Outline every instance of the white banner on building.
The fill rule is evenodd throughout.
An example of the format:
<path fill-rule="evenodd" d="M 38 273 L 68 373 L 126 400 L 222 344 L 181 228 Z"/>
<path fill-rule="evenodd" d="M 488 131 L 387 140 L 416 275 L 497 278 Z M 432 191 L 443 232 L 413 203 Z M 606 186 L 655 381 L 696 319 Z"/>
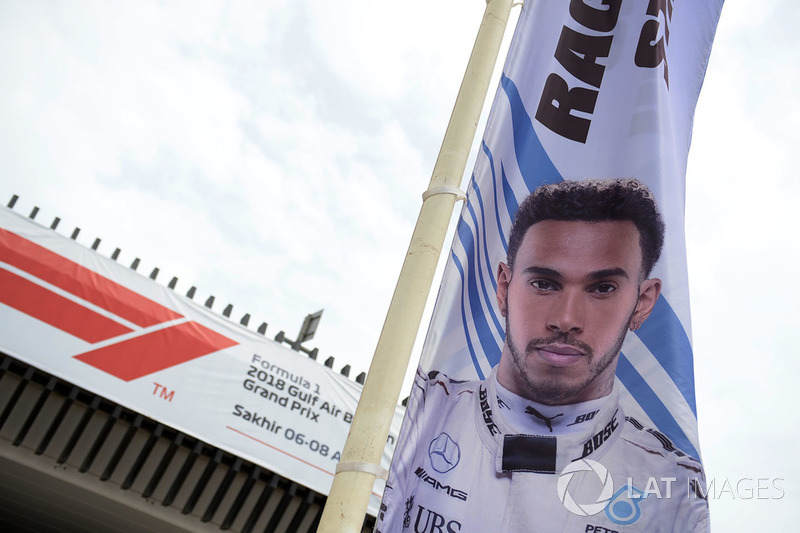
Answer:
<path fill-rule="evenodd" d="M 244 328 L 137 273 L 7 209 L 0 209 L 0 351 L 195 437 L 251 461 L 321 493 L 328 493 L 358 400 L 362 386 L 301 355 Z M 388 468 L 403 410 L 397 408 L 381 464 Z M 370 512 L 376 513 L 380 496 L 378 487 L 370 502 Z"/>
<path fill-rule="evenodd" d="M 519 202 L 540 185 L 572 179 L 636 177 L 654 193 L 667 228 L 663 255 L 652 275 L 663 280 L 663 292 L 653 313 L 640 330 L 626 337 L 616 374 L 623 388 L 625 412 L 659 429 L 684 451 L 699 458 L 684 231 L 685 173 L 694 112 L 723 1 L 676 2 L 672 0 L 590 1 L 529 1 L 523 8 L 468 190 L 423 351 L 421 369 L 437 369 L 456 379 L 484 379 L 499 361 L 505 337 L 504 324 L 495 300 L 497 265 L 506 258 L 508 233 Z"/>

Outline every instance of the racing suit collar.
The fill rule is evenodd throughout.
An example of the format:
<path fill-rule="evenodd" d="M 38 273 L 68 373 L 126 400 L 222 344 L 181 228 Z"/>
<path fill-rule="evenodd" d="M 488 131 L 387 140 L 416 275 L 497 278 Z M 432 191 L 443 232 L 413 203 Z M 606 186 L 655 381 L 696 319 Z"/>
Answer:
<path fill-rule="evenodd" d="M 479 395 L 475 421 L 477 430 L 483 443 L 494 456 L 498 474 L 511 472 L 558 473 L 575 460 L 586 458 L 597 460 L 611 447 L 612 442 L 619 437 L 625 419 L 623 411 L 619 403 L 619 393 L 616 386 L 591 419 L 583 423 L 581 430 L 567 435 L 527 434 L 519 432 L 505 420 L 497 403 L 496 384 L 496 366 L 487 380 L 479 383 Z"/>
<path fill-rule="evenodd" d="M 608 396 L 567 405 L 544 405 L 518 395 L 505 388 L 498 380 L 495 384 L 498 406 L 506 423 L 520 433 L 552 435 L 558 436 L 581 431 L 596 415 L 601 407 L 607 403 Z"/>

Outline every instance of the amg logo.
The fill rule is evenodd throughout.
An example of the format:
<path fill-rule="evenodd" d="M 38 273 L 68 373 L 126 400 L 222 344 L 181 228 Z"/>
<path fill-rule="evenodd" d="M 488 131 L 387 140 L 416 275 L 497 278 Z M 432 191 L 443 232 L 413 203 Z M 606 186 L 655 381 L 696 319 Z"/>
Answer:
<path fill-rule="evenodd" d="M 484 421 L 492 436 L 500 433 L 499 429 L 493 421 L 492 412 L 488 400 L 488 395 L 486 389 L 481 385 L 479 392 L 480 405 Z"/>
<path fill-rule="evenodd" d="M 582 456 L 579 458 L 583 458 L 590 454 L 602 445 L 612 434 L 618 427 L 618 424 L 616 418 L 616 411 L 614 415 L 607 425 L 599 432 L 592 436 L 592 438 L 585 442 Z"/>
<path fill-rule="evenodd" d="M 468 493 L 464 491 L 451 487 L 448 485 L 443 485 L 437 480 L 430 476 L 422 467 L 418 467 L 415 472 L 415 475 L 425 482 L 432 486 L 436 490 L 444 490 L 449 496 L 462 501 L 467 501 Z"/>

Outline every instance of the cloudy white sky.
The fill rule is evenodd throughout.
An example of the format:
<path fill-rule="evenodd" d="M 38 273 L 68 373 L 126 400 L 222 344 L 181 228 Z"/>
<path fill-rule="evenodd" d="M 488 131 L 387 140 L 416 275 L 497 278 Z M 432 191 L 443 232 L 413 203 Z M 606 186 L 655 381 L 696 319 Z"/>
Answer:
<path fill-rule="evenodd" d="M 282 329 L 293 337 L 307 313 L 325 308 L 317 337 L 308 344 L 357 372 L 366 372 L 485 4 L 482 0 L 306 2 L 44 2 L 4 0 L 0 5 L 0 202 L 20 194 L 16 210 L 26 215 L 37 204 L 43 225 L 59 215 L 63 235 L 81 226 L 80 243 L 103 238 L 99 252 L 108 256 L 118 246 L 125 265 L 140 256 L 142 274 L 160 266 L 159 283 L 178 275 L 178 291 L 198 286 L 197 301 L 215 294 L 217 311 L 233 302 L 235 319 L 250 312 L 256 325 L 267 320 L 270 337 Z M 791 0 L 729 1 L 723 11 L 697 112 L 687 179 L 687 233 L 701 445 L 708 476 L 715 480 L 717 493 L 726 479 L 734 486 L 743 477 L 738 494 L 724 491 L 711 501 L 714 530 L 794 531 L 795 508 L 800 498 L 800 466 L 795 451 L 800 417 L 794 403 L 800 354 L 794 332 L 800 325 L 800 289 L 795 279 L 800 268 L 797 240 L 799 187 L 791 160 L 798 147 L 800 37 L 796 31 L 800 5 Z M 747 499 L 746 489 L 765 477 L 785 490 L 783 499 Z"/>

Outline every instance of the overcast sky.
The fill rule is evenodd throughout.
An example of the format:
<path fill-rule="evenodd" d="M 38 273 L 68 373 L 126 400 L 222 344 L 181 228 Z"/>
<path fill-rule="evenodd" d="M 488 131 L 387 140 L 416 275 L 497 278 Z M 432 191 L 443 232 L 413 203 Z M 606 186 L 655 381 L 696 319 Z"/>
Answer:
<path fill-rule="evenodd" d="M 96 236 L 104 239 L 98 251 L 106 256 L 120 246 L 122 264 L 141 258 L 140 272 L 146 275 L 158 265 L 162 285 L 178 275 L 178 292 L 196 284 L 198 302 L 215 294 L 217 311 L 232 302 L 236 319 L 251 312 L 253 329 L 266 320 L 270 337 L 282 329 L 292 338 L 307 313 L 325 309 L 316 338 L 308 344 L 358 373 L 367 370 L 485 4 L 483 0 L 387 3 L 366 1 L 168 2 L 43 2 L 3 0 L 0 4 L 0 202 L 20 194 L 16 210 L 27 215 L 35 204 L 42 209 L 37 220 L 46 225 L 59 215 L 63 235 L 81 226 L 79 241 L 90 246 Z M 718 494 L 711 502 L 714 531 L 794 531 L 800 469 L 795 453 L 800 417 L 793 403 L 800 358 L 796 332 L 800 327 L 798 212 L 800 185 L 792 169 L 799 143 L 798 69 L 800 4 L 792 1 L 729 2 L 723 11 L 696 117 L 687 178 L 687 238 L 701 447 L 708 476 Z M 783 499 L 745 498 L 760 477 L 784 489 Z M 720 491 L 727 479 L 734 492 Z M 774 487 L 761 495 L 781 496 Z"/>

